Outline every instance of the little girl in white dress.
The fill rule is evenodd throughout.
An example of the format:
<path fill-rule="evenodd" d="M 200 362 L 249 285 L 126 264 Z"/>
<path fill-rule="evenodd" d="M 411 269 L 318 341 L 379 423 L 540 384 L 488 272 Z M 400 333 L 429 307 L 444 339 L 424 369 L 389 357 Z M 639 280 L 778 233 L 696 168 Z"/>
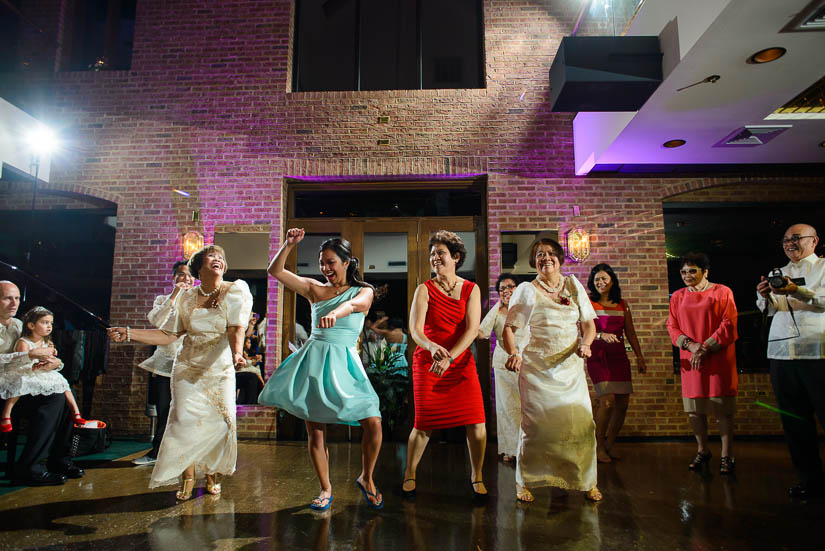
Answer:
<path fill-rule="evenodd" d="M 12 431 L 11 415 L 12 409 L 20 397 L 26 395 L 47 395 L 63 393 L 69 406 L 73 410 L 74 424 L 82 424 L 86 422 L 81 416 L 76 402 L 66 379 L 54 370 L 33 370 L 34 360 L 14 369 L 8 369 L 0 372 L 0 398 L 5 399 L 0 420 L 0 432 L 8 432 Z M 22 318 L 22 333 L 15 346 L 15 352 L 25 352 L 34 348 L 53 347 L 50 337 L 53 323 L 53 313 L 45 308 L 37 306 L 31 309 Z"/>

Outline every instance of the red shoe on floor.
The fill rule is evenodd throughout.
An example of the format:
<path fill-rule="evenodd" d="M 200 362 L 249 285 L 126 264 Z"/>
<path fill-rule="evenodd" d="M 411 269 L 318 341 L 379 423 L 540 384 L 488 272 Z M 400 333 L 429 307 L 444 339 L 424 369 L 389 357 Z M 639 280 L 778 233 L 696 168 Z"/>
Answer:
<path fill-rule="evenodd" d="M 13 429 L 11 421 L 11 418 L 0 418 L 0 429 L 0 433 L 4 433 L 11 432 Z"/>
<path fill-rule="evenodd" d="M 73 419 L 74 419 L 73 423 L 76 425 L 82 425 L 86 423 L 86 420 L 82 418 L 80 414 L 78 413 L 74 415 Z"/>

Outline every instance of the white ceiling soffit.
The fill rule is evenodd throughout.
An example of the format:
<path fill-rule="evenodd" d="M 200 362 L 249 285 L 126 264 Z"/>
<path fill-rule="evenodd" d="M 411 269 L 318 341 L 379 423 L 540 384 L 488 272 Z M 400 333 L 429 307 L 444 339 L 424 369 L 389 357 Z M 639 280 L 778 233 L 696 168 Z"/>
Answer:
<path fill-rule="evenodd" d="M 789 121 L 790 127 L 762 147 L 715 147 L 737 129 L 763 125 L 773 112 L 823 76 L 822 53 L 825 49 L 825 32 L 799 29 L 822 4 L 822 0 L 727 0 L 659 0 L 645 2 L 628 30 L 627 35 L 659 35 L 664 55 L 664 82 L 637 113 L 578 113 L 574 120 L 576 174 L 584 175 L 597 165 L 664 165 L 825 163 L 825 150 L 817 145 L 825 139 L 825 120 L 813 118 Z M 757 51 L 774 46 L 786 48 L 787 53 L 777 61 L 761 65 L 747 64 L 746 60 Z M 675 139 L 687 140 L 684 146 L 671 149 L 661 147 L 664 142 Z M 716 83 L 704 83 L 678 91 L 711 75 L 721 75 Z"/>

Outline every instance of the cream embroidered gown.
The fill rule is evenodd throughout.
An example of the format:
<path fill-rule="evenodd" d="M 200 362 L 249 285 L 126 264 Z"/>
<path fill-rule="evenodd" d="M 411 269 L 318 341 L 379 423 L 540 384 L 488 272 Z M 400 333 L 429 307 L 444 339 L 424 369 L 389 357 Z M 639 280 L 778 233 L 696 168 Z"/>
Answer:
<path fill-rule="evenodd" d="M 529 341 L 522 355 L 523 362 L 519 375 L 519 386 L 522 408 L 520 443 L 516 472 L 516 483 L 529 488 L 549 485 L 567 489 L 587 491 L 596 486 L 596 450 L 595 427 L 583 360 L 575 354 L 578 346 L 578 321 L 588 321 L 596 317 L 585 290 L 574 276 L 567 275 L 561 295 L 569 304 L 561 304 L 550 299 L 530 282 L 519 284 L 510 301 L 507 325 L 520 328 L 528 326 L 530 333 Z"/>
<path fill-rule="evenodd" d="M 194 464 L 196 478 L 217 473 L 228 475 L 234 473 L 237 454 L 236 414 L 235 409 L 235 372 L 226 329 L 231 326 L 247 327 L 252 307 L 252 296 L 246 283 L 240 279 L 222 288 L 217 308 L 196 308 L 198 288 L 193 288 L 179 294 L 174 306 L 174 312 L 162 329 L 185 337 L 171 374 L 172 398 L 167 426 L 150 482 L 150 488 L 179 483 L 179 478 L 187 467 Z"/>
<path fill-rule="evenodd" d="M 519 428 L 521 421 L 521 406 L 518 385 L 518 374 L 505 369 L 505 364 L 508 356 L 503 347 L 502 335 L 508 313 L 500 311 L 500 303 L 496 303 L 482 320 L 478 331 L 489 339 L 491 334 L 495 334 L 496 342 L 492 360 L 495 378 L 495 403 L 497 426 L 498 453 L 513 456 L 517 455 L 518 449 Z M 517 350 L 522 351 L 529 336 L 528 330 L 523 329 L 515 332 Z"/>

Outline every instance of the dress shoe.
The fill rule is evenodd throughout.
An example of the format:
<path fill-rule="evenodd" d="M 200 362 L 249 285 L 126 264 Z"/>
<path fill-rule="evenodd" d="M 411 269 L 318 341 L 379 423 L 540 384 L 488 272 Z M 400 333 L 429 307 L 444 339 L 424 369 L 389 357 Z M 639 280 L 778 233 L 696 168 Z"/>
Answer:
<path fill-rule="evenodd" d="M 37 473 L 33 473 L 20 481 L 21 484 L 29 486 L 37 486 L 60 485 L 65 484 L 66 478 L 64 475 L 47 471 Z"/>
<path fill-rule="evenodd" d="M 797 499 L 807 499 L 812 498 L 825 497 L 825 485 L 800 482 L 800 483 L 788 489 L 788 493 L 789 497 Z"/>
<path fill-rule="evenodd" d="M 77 479 L 84 477 L 85 471 L 73 463 L 67 464 L 69 465 L 64 465 L 55 470 L 63 475 L 67 478 Z"/>
<path fill-rule="evenodd" d="M 152 465 L 156 463 L 158 459 L 148 456 L 150 455 L 145 455 L 140 457 L 136 458 L 131 461 L 134 465 L 139 466 L 143 466 Z"/>

